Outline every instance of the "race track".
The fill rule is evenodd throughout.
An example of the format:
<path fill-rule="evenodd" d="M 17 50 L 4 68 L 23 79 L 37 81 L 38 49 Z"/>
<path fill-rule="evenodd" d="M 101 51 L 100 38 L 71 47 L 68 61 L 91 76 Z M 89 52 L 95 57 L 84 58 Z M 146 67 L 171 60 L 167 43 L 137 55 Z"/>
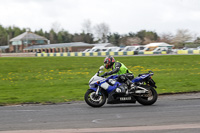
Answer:
<path fill-rule="evenodd" d="M 90 107 L 83 102 L 76 102 L 53 105 L 29 105 L 7 106 L 0 106 L 0 133 L 40 133 L 38 132 L 47 133 L 57 133 L 88 132 L 107 132 L 112 133 L 121 132 L 130 133 L 128 132 L 140 133 L 144 133 L 148 130 L 148 133 L 160 133 L 162 129 L 162 133 L 175 132 L 187 133 L 189 132 L 196 133 L 200 133 L 200 93 L 193 93 L 189 94 L 183 94 L 171 95 L 159 96 L 158 101 L 154 105 L 150 106 L 143 106 L 139 104 L 126 104 L 106 105 L 100 108 L 94 108 Z"/>

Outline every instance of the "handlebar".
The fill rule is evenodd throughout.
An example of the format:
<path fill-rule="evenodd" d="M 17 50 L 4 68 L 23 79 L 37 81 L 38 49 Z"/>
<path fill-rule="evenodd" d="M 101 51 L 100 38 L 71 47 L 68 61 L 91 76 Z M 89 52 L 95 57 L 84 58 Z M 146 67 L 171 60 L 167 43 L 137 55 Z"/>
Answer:
<path fill-rule="evenodd" d="M 153 76 L 155 74 L 151 71 L 148 72 L 148 73 Z"/>

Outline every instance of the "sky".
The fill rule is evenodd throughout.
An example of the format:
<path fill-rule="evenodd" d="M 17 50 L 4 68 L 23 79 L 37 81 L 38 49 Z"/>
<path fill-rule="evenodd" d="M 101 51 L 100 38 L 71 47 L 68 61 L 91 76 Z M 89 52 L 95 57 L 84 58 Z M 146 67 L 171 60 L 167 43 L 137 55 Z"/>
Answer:
<path fill-rule="evenodd" d="M 200 0 L 0 0 L 0 25 L 3 25 L 5 27 L 12 26 L 16 26 L 22 28 L 29 28 L 33 31 L 43 29 L 43 31 L 49 31 L 52 27 L 52 25 L 56 23 L 63 29 L 71 33 L 81 33 L 83 29 L 83 23 L 87 20 L 91 21 L 92 26 L 102 23 L 108 24 L 111 33 L 128 34 L 126 33 L 133 32 L 135 33 L 141 30 L 153 31 L 159 34 L 168 33 L 175 33 L 179 29 L 188 29 L 192 33 L 194 33 L 200 36 Z"/>

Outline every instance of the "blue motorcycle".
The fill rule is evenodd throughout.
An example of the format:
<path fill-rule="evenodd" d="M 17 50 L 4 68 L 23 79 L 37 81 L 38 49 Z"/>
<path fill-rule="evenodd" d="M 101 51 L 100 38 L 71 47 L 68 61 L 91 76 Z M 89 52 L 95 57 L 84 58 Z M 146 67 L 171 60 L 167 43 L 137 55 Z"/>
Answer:
<path fill-rule="evenodd" d="M 155 89 L 156 88 L 157 88 L 154 81 L 151 77 L 155 74 L 151 71 L 147 73 L 143 74 L 139 74 L 138 77 L 137 77 L 132 80 L 134 87 L 134 89 L 130 89 L 128 85 L 120 79 L 120 75 L 112 75 L 106 78 L 100 76 L 99 74 L 103 72 L 104 66 L 101 66 L 96 74 L 90 79 L 89 83 L 89 87 L 90 87 L 85 94 L 84 98 L 86 103 L 90 106 L 93 107 L 99 107 L 103 106 L 106 102 L 107 100 L 107 104 L 131 103 L 136 103 L 136 101 L 143 105 L 150 105 L 154 104 L 157 100 L 158 95 Z"/>

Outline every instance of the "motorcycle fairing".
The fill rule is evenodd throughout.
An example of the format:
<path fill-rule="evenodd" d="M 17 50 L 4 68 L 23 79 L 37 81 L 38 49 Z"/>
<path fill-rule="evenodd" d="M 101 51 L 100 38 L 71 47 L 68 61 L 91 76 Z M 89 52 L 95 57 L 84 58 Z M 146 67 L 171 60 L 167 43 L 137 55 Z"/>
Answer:
<path fill-rule="evenodd" d="M 149 76 L 151 75 L 149 74 L 144 74 L 146 75 L 142 75 L 138 77 L 137 77 L 131 81 L 133 82 L 133 83 L 142 81 L 144 79 L 148 77 Z"/>
<path fill-rule="evenodd" d="M 114 90 L 119 86 L 122 85 L 118 82 L 116 82 L 116 84 L 112 86 L 110 85 L 106 90 L 108 94 Z M 95 91 L 96 93 L 97 89 L 97 88 L 89 88 Z M 100 87 L 100 84 L 99 85 Z"/>
<path fill-rule="evenodd" d="M 117 82 L 112 86 L 110 85 L 106 90 L 108 94 L 114 90 L 119 86 L 121 86 L 121 83 Z M 102 84 L 109 81 L 109 79 L 115 79 L 119 76 L 117 75 L 113 75 L 109 76 L 106 80 L 102 80 L 98 83 L 94 83 L 98 86 L 102 86 L 100 85 Z M 89 88 L 95 91 L 96 93 L 97 89 L 97 88 Z"/>

